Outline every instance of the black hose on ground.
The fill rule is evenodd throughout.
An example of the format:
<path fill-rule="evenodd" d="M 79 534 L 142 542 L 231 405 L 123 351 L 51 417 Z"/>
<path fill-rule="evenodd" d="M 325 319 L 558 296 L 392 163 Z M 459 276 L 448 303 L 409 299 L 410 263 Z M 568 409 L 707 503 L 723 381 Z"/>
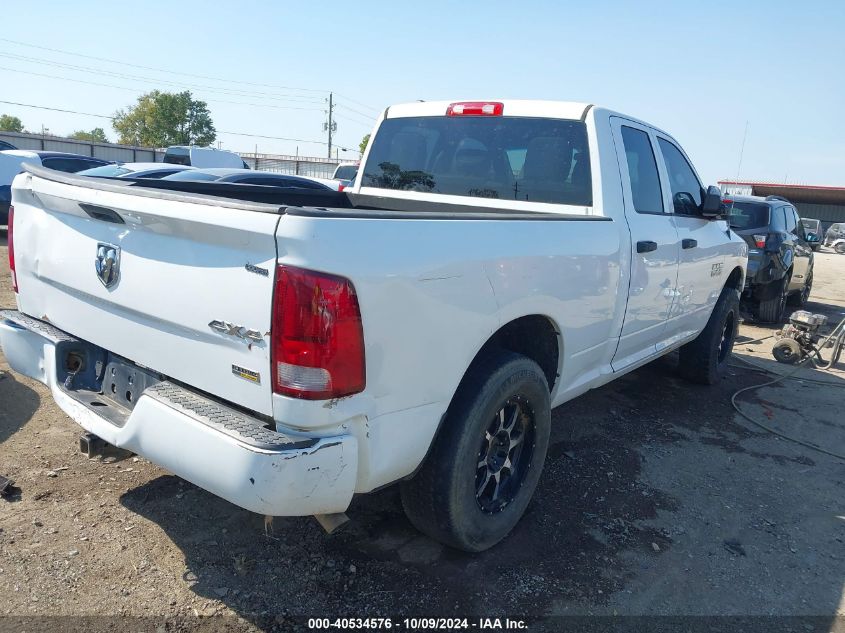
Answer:
<path fill-rule="evenodd" d="M 753 424 L 781 438 L 830 456 L 845 461 L 845 455 L 827 449 L 776 430 L 763 423 L 741 410 L 737 403 L 737 397 L 743 393 L 773 385 L 788 379 L 794 379 L 834 387 L 843 388 L 845 384 L 839 384 L 828 381 L 814 379 L 796 378 L 795 374 L 810 361 L 815 364 L 815 360 L 812 356 L 808 356 L 785 374 L 780 374 L 741 358 L 737 359 L 771 375 L 778 376 L 774 379 L 757 385 L 746 387 L 735 392 L 731 398 L 731 404 L 738 413 Z M 838 356 L 837 351 L 842 342 L 845 335 L 845 320 L 844 318 L 819 346 L 819 350 L 824 348 L 830 340 L 834 338 L 834 355 L 830 362 L 824 365 L 816 365 L 822 369 L 828 369 L 834 365 Z"/>

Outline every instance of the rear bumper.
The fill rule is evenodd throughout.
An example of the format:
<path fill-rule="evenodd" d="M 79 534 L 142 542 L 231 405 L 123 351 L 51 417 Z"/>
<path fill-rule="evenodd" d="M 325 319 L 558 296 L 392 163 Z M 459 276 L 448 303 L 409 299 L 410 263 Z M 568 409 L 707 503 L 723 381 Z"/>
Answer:
<path fill-rule="evenodd" d="M 759 290 L 766 287 L 773 281 L 779 279 L 783 276 L 783 271 L 778 269 L 771 257 L 766 256 L 760 249 L 750 249 L 746 272 L 745 286 L 744 289 L 746 296 L 750 296 L 754 294 Z"/>
<path fill-rule="evenodd" d="M 357 440 L 351 435 L 315 438 L 266 428 L 264 422 L 168 381 L 159 382 L 144 390 L 132 408 L 108 415 L 109 408 L 116 408 L 94 392 L 66 388 L 58 368 L 68 347 L 89 345 L 46 323 L 13 311 L 1 311 L 0 316 L 0 344 L 12 369 L 48 385 L 58 406 L 83 428 L 113 445 L 136 453 L 196 485 L 241 507 L 261 514 L 277 516 L 300 516 L 341 512 L 348 507 L 355 487 L 357 472 Z"/>

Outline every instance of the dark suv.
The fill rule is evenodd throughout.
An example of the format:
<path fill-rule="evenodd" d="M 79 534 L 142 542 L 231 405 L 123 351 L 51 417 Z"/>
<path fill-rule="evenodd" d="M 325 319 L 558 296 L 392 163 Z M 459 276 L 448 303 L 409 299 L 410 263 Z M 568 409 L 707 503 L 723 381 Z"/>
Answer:
<path fill-rule="evenodd" d="M 761 321 L 777 323 L 783 319 L 787 300 L 803 307 L 807 302 L 811 291 L 813 278 L 813 253 L 802 223 L 795 208 L 786 199 L 778 197 L 730 196 L 723 201 L 727 208 L 730 227 L 749 244 L 749 258 L 743 299 L 750 308 L 755 318 Z"/>

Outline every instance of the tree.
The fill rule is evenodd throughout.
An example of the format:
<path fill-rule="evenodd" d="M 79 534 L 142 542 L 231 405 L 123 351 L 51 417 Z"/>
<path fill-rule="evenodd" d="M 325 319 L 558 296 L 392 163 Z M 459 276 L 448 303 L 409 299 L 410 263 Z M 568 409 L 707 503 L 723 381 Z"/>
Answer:
<path fill-rule="evenodd" d="M 165 147 L 173 145 L 210 145 L 216 139 L 216 132 L 206 102 L 193 99 L 190 92 L 170 93 L 155 90 L 138 98 L 136 105 L 116 112 L 113 127 L 119 133 L 119 143 L 153 147 Z"/>
<path fill-rule="evenodd" d="M 6 131 L 22 133 L 24 129 L 21 119 L 15 116 L 4 114 L 0 116 L 0 131 Z"/>
<path fill-rule="evenodd" d="M 87 141 L 108 143 L 109 141 L 103 129 L 104 128 L 97 127 L 90 131 L 78 130 L 72 133 L 69 137 L 70 138 Z"/>
<path fill-rule="evenodd" d="M 370 135 L 368 132 L 362 139 L 359 145 L 359 149 L 362 157 L 368 145 L 370 139 Z"/>

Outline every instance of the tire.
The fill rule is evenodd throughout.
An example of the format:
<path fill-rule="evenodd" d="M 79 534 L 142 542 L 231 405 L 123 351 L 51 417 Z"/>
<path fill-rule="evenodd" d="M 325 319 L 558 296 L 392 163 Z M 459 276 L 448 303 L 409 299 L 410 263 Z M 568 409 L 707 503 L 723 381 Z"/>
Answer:
<path fill-rule="evenodd" d="M 506 537 L 522 516 L 538 483 L 548 447 L 550 427 L 550 396 L 546 378 L 538 365 L 526 357 L 506 351 L 496 351 L 473 365 L 461 383 L 426 459 L 415 477 L 401 484 L 401 499 L 406 515 L 415 527 L 432 538 L 452 547 L 470 552 L 485 551 Z"/>
<path fill-rule="evenodd" d="M 726 372 L 737 332 L 739 320 L 739 293 L 736 289 L 725 287 L 722 291 L 707 324 L 697 338 L 681 347 L 679 351 L 679 372 L 682 377 L 694 383 L 711 385 L 719 381 Z"/>
<path fill-rule="evenodd" d="M 813 278 L 813 272 L 811 268 L 804 285 L 801 290 L 801 291 L 788 297 L 788 303 L 802 308 L 807 305 L 812 288 Z"/>
<path fill-rule="evenodd" d="M 783 319 L 786 304 L 788 297 L 788 291 L 791 273 L 787 273 L 779 280 L 774 281 L 768 284 L 761 292 L 761 298 L 756 308 L 756 316 L 759 321 L 769 323 L 780 323 Z"/>
<path fill-rule="evenodd" d="M 837 243 L 834 247 L 835 252 L 841 254 L 845 254 L 845 242 L 839 242 L 841 243 Z"/>
<path fill-rule="evenodd" d="M 784 338 L 778 341 L 774 346 L 771 353 L 778 362 L 786 364 L 795 364 L 799 362 L 802 356 L 802 352 L 798 342 L 793 339 Z"/>

